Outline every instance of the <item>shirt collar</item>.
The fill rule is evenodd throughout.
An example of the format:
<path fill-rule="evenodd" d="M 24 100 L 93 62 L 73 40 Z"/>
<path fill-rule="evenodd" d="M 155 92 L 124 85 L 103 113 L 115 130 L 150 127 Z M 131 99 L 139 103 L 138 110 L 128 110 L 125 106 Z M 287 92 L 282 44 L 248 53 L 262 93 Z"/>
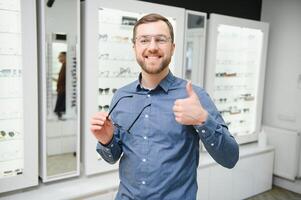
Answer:
<path fill-rule="evenodd" d="M 157 87 L 157 88 L 160 87 L 166 92 L 168 92 L 168 91 L 175 79 L 175 77 L 170 70 L 168 74 L 165 78 L 164 77 L 161 81 Z M 141 84 L 141 81 L 142 75 L 140 72 L 138 79 L 135 84 L 136 91 L 138 91 L 142 89 L 144 89 Z"/>

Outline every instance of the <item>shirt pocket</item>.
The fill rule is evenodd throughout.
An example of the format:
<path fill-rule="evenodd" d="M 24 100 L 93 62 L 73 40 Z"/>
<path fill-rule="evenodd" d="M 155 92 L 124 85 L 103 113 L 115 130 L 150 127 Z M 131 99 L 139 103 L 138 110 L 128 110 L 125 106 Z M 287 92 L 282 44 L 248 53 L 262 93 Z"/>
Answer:
<path fill-rule="evenodd" d="M 175 120 L 175 117 L 173 112 L 160 112 L 154 120 L 154 122 L 156 126 L 156 132 L 161 136 L 161 140 L 168 142 L 170 144 L 175 144 L 179 142 L 181 140 L 185 140 L 187 137 L 186 129 L 187 130 L 186 126 L 183 125 L 179 123 Z"/>
<path fill-rule="evenodd" d="M 123 147 L 129 148 L 132 144 L 133 145 L 137 143 L 137 137 L 134 133 L 133 135 L 133 127 L 128 133 L 128 130 L 133 123 L 135 119 L 138 115 L 140 113 L 131 112 L 122 110 L 118 110 L 114 115 L 112 119 L 113 121 L 120 130 L 119 132 L 121 141 L 122 141 L 123 145 Z"/>

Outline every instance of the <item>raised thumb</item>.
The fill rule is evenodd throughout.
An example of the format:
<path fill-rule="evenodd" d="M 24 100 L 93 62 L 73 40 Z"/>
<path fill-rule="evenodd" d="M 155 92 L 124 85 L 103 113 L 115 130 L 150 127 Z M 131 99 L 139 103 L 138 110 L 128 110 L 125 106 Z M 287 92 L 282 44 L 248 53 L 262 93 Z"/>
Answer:
<path fill-rule="evenodd" d="M 186 90 L 189 97 L 194 96 L 196 95 L 192 87 L 192 85 L 191 81 L 188 81 L 186 85 Z"/>

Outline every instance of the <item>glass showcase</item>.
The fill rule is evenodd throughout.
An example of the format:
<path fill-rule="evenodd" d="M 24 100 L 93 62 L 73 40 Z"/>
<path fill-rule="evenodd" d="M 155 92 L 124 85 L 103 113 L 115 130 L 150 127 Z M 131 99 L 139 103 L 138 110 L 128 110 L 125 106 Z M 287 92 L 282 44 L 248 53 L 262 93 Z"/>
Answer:
<path fill-rule="evenodd" d="M 10 1 L 1 1 L 0 4 L 0 114 L 0 150 L 0 179 L 9 176 L 17 176 L 23 174 L 24 166 L 24 139 L 23 116 L 23 104 L 22 73 L 22 55 L 21 32 L 21 10 L 20 1 L 16 0 Z"/>
<path fill-rule="evenodd" d="M 206 69 L 206 88 L 229 128 L 230 133 L 235 136 L 236 140 L 241 144 L 256 141 L 261 128 L 261 121 L 263 98 L 264 82 L 268 32 L 268 24 L 263 22 L 214 14 L 210 15 L 208 34 Z"/>
<path fill-rule="evenodd" d="M 214 94 L 213 99 L 228 126 L 231 133 L 235 136 L 246 135 L 254 132 L 256 128 L 256 114 L 258 81 L 257 82 L 259 72 L 263 35 L 262 31 L 254 29 L 227 25 L 220 25 L 218 28 L 215 76 Z"/>

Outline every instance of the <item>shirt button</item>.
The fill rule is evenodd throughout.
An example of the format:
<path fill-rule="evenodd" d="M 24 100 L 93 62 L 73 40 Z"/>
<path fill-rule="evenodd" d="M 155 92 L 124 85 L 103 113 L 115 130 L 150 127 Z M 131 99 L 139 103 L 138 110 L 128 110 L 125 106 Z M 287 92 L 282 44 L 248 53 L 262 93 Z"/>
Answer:
<path fill-rule="evenodd" d="M 109 157 L 112 157 L 110 154 Z"/>
<path fill-rule="evenodd" d="M 147 140 L 147 136 L 142 137 L 146 140 Z"/>
<path fill-rule="evenodd" d="M 146 118 L 150 117 L 146 114 L 145 117 Z"/>
<path fill-rule="evenodd" d="M 211 146 L 214 146 L 214 143 L 211 143 Z"/>
<path fill-rule="evenodd" d="M 111 144 L 111 147 L 114 147 L 114 144 Z"/>
<path fill-rule="evenodd" d="M 152 95 L 148 94 L 147 97 L 150 97 Z"/>
<path fill-rule="evenodd" d="M 142 159 L 143 162 L 147 162 L 146 161 L 145 157 L 144 159 Z"/>
<path fill-rule="evenodd" d="M 200 132 L 205 133 L 206 131 L 204 129 Z"/>
<path fill-rule="evenodd" d="M 196 132 L 199 133 L 199 131 L 200 130 L 196 129 Z"/>
<path fill-rule="evenodd" d="M 145 185 L 147 183 L 144 181 L 142 181 L 142 184 Z"/>

